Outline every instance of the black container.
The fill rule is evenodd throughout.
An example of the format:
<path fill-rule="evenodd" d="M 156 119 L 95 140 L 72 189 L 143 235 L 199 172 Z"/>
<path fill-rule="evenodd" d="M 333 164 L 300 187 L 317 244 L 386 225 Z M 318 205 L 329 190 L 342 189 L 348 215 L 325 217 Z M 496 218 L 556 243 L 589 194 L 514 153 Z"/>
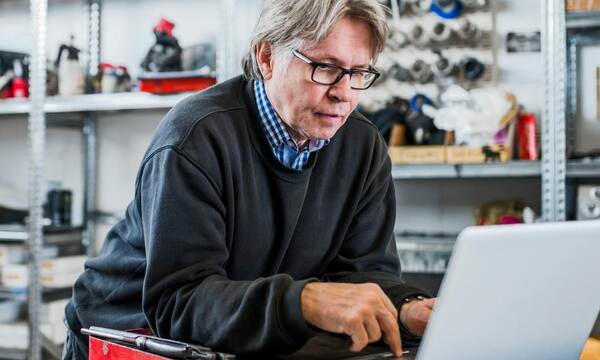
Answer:
<path fill-rule="evenodd" d="M 50 220 L 51 226 L 67 226 L 71 225 L 72 213 L 72 193 L 70 190 L 60 189 L 53 189 L 47 192 L 47 215 Z"/>

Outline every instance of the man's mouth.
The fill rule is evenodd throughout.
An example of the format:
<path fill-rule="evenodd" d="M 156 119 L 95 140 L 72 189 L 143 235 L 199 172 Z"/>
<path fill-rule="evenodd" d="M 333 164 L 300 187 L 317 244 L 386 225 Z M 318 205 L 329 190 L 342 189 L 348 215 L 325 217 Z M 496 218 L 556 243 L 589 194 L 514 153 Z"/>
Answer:
<path fill-rule="evenodd" d="M 336 113 L 326 113 L 320 112 L 316 114 L 321 118 L 329 122 L 333 122 L 337 123 L 341 121 L 344 117 L 344 115 Z"/>

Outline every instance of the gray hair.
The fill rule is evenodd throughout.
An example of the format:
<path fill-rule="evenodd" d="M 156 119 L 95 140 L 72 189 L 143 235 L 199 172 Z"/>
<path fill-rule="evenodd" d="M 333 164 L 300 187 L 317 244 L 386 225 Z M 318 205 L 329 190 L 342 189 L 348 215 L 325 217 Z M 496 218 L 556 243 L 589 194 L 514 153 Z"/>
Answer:
<path fill-rule="evenodd" d="M 371 30 L 371 55 L 373 63 L 382 51 L 389 31 L 386 19 L 386 7 L 376 0 L 267 0 L 259 18 L 251 40 L 249 50 L 241 61 L 245 78 L 258 80 L 263 78 L 256 57 L 257 46 L 261 43 L 265 42 L 271 45 L 274 56 L 278 56 L 283 60 L 288 62 L 291 57 L 291 49 L 297 49 L 306 46 L 310 47 L 327 37 L 337 22 L 345 17 L 364 22 Z"/>

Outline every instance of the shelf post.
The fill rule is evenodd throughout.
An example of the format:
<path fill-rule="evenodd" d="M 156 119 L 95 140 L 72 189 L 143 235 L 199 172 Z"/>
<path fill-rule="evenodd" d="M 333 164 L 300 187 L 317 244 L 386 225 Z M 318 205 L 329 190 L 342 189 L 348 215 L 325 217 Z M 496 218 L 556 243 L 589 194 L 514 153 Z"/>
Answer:
<path fill-rule="evenodd" d="M 90 113 L 84 113 L 83 136 L 83 145 L 84 149 L 83 166 L 84 192 L 84 225 L 83 244 L 86 248 L 87 256 L 94 257 L 97 251 L 96 246 L 96 211 L 97 177 L 97 115 Z"/>
<path fill-rule="evenodd" d="M 43 234 L 43 205 L 45 197 L 45 175 L 44 160 L 46 133 L 46 122 L 44 110 L 44 105 L 46 93 L 46 42 L 47 0 L 30 0 L 30 9 L 33 28 L 34 42 L 32 48 L 30 71 L 30 106 L 28 119 L 29 173 L 29 231 L 27 245 L 27 250 L 29 258 L 28 306 L 29 318 L 29 347 L 28 360 L 41 360 L 41 334 L 39 329 L 41 301 L 41 286 L 39 276 L 40 268 L 39 266 L 42 254 Z"/>
<path fill-rule="evenodd" d="M 542 121 L 542 216 L 544 221 L 564 221 L 566 217 L 566 84 L 566 41 L 565 0 L 541 0 L 543 28 L 542 35 L 542 49 L 544 58 L 545 76 L 545 103 Z"/>
<path fill-rule="evenodd" d="M 217 52 L 217 77 L 219 83 L 235 76 L 234 48 L 234 31 L 233 24 L 235 0 L 221 0 L 222 14 L 221 19 L 222 25 L 218 43 Z"/>
<path fill-rule="evenodd" d="M 82 0 L 83 4 L 84 12 L 85 25 L 86 41 L 88 52 L 86 59 L 86 72 L 88 76 L 93 77 L 97 75 L 98 69 L 100 63 L 101 57 L 101 0 Z"/>

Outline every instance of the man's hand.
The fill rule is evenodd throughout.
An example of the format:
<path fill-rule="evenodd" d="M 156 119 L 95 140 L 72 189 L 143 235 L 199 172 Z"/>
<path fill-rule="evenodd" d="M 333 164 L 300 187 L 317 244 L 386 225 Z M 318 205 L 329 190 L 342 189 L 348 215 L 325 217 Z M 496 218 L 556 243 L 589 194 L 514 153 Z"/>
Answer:
<path fill-rule="evenodd" d="M 329 283 L 312 282 L 307 284 L 304 288 L 301 295 L 301 306 L 304 319 L 310 324 L 326 331 L 350 336 L 352 343 L 349 350 L 353 352 L 358 352 L 365 348 L 368 344 L 383 339 L 389 346 L 394 355 L 398 357 L 402 356 L 402 347 L 398 323 L 398 313 L 395 307 L 379 286 L 371 283 L 363 284 Z"/>
<path fill-rule="evenodd" d="M 434 297 L 433 299 L 415 300 L 409 302 L 401 306 L 400 316 L 399 319 L 404 326 L 414 335 L 419 336 L 423 335 L 427 324 L 436 301 Z"/>

